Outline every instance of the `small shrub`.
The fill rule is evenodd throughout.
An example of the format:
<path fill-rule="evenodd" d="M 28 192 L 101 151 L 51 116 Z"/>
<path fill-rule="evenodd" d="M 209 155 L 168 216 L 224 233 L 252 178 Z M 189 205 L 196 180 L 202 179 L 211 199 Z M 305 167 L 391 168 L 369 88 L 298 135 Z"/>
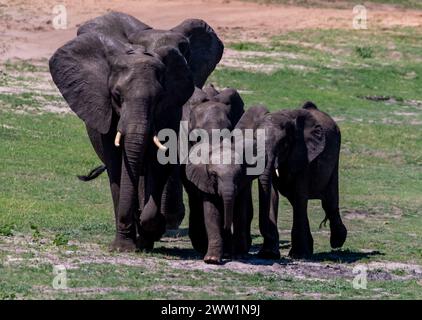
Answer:
<path fill-rule="evenodd" d="M 370 47 L 356 47 L 355 50 L 358 56 L 364 59 L 373 58 L 373 49 Z"/>
<path fill-rule="evenodd" d="M 7 224 L 3 225 L 0 225 L 0 234 L 1 236 L 5 236 L 10 237 L 14 235 L 13 232 L 15 226 L 12 224 Z"/>
<path fill-rule="evenodd" d="M 54 240 L 53 239 L 53 244 L 57 246 L 62 246 L 67 245 L 69 240 L 67 235 L 60 233 L 58 234 L 56 234 Z"/>
<path fill-rule="evenodd" d="M 238 43 L 233 43 L 229 44 L 229 47 L 239 51 L 261 51 L 265 49 L 261 44 L 250 42 L 240 42 Z"/>
<path fill-rule="evenodd" d="M 33 240 L 37 241 L 38 240 L 41 238 L 41 234 L 38 227 L 35 225 L 31 224 L 30 227 L 32 231 L 32 236 Z"/>

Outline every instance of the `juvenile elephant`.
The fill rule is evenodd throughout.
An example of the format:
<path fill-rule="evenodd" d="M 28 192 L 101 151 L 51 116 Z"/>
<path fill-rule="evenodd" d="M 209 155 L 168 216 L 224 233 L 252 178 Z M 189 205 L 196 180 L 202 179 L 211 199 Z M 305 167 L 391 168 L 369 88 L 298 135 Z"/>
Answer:
<path fill-rule="evenodd" d="M 173 169 L 172 165 L 163 166 L 158 163 L 156 154 L 157 148 L 164 148 L 155 136 L 162 128 L 171 128 L 177 132 L 182 114 L 182 107 L 192 94 L 195 86 L 200 88 L 221 58 L 223 50 L 223 45 L 211 27 L 201 20 L 190 19 L 169 30 L 155 30 L 127 14 L 113 12 L 86 22 L 80 27 L 75 38 L 56 51 L 49 62 L 52 78 L 70 107 L 85 123 L 90 140 L 98 156 L 106 166 L 113 200 L 116 224 L 116 236 L 111 246 L 113 250 L 131 251 L 140 248 L 152 248 L 154 241 L 158 240 L 165 229 L 165 222 L 160 210 L 164 187 Z"/>
<path fill-rule="evenodd" d="M 185 188 L 189 196 L 190 217 L 189 222 L 189 234 L 194 248 L 205 255 L 204 261 L 208 263 L 221 263 L 223 252 L 223 243 L 230 243 L 229 239 L 223 241 L 224 237 L 229 238 L 233 217 L 233 213 L 235 209 L 232 188 L 232 184 L 218 179 L 217 172 L 218 165 L 211 163 L 195 163 L 188 162 L 185 167 Z M 197 128 L 211 137 L 213 130 L 226 130 L 229 134 L 244 112 L 244 103 L 236 91 L 232 89 L 227 89 L 219 92 L 209 86 L 202 94 L 203 99 L 197 99 L 200 103 L 190 107 L 189 133 L 194 133 Z M 210 141 L 200 141 L 191 145 L 190 154 L 205 147 L 211 157 L 214 149 L 220 147 L 220 138 L 216 146 Z M 226 253 L 231 254 L 231 248 L 226 248 Z M 201 91 L 196 95 L 200 97 Z"/>
<path fill-rule="evenodd" d="M 326 215 L 324 222 L 329 219 L 331 234 L 330 241 L 332 248 L 340 248 L 344 243 L 347 236 L 347 230 L 342 221 L 339 212 L 338 172 L 341 137 L 339 128 L 331 117 L 317 108 L 312 102 L 306 102 L 302 109 L 294 110 L 284 110 L 266 114 L 256 127 L 266 129 L 266 143 L 267 163 L 265 171 L 260 177 L 260 231 L 264 238 L 264 243 L 259 255 L 265 258 L 279 258 L 279 239 L 277 225 L 278 194 L 276 190 L 286 197 L 293 207 L 293 225 L 291 235 L 291 248 L 289 255 L 295 258 L 303 258 L 313 254 L 313 240 L 310 230 L 307 212 L 307 204 L 309 199 L 320 199 Z"/>

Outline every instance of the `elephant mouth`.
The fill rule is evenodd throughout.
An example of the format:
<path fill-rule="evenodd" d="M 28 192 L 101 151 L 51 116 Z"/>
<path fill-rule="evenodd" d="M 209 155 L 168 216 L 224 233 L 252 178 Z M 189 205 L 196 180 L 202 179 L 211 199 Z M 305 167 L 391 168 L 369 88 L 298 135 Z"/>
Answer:
<path fill-rule="evenodd" d="M 162 144 L 156 135 L 153 136 L 153 141 L 157 148 L 163 151 L 166 151 L 168 148 Z M 119 131 L 117 131 L 114 142 L 115 146 L 118 147 L 120 146 L 120 142 L 122 135 L 123 134 Z"/>

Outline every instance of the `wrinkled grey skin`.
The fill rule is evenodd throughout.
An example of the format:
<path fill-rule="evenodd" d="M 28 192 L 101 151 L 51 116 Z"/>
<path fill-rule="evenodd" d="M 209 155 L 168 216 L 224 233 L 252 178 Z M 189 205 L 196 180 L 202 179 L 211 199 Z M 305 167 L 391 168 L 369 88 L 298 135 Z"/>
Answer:
<path fill-rule="evenodd" d="M 152 248 L 154 242 L 160 238 L 165 229 L 165 219 L 160 213 L 164 187 L 174 168 L 170 165 L 162 166 L 156 160 L 157 147 L 152 142 L 152 138 L 160 129 L 171 128 L 178 131 L 183 106 L 192 94 L 195 86 L 200 88 L 221 58 L 223 46 L 213 30 L 202 20 L 186 20 L 171 30 L 155 30 L 127 14 L 114 12 L 86 22 L 79 28 L 77 37 L 58 49 L 51 58 L 49 65 L 53 80 L 72 110 L 85 122 L 89 138 L 98 156 L 106 166 L 114 205 L 116 225 L 116 237 L 111 246 L 112 250 L 131 251 L 140 248 Z M 114 140 L 118 130 L 122 135 L 119 148 L 115 146 Z"/>
<path fill-rule="evenodd" d="M 223 252 L 231 255 L 232 251 L 231 244 L 231 227 L 233 219 L 237 223 L 234 212 L 243 211 L 244 202 L 236 206 L 235 199 L 236 194 L 234 190 L 233 177 L 230 172 L 237 173 L 237 166 L 210 164 L 196 164 L 188 163 L 185 167 L 185 178 L 184 185 L 189 197 L 190 214 L 189 227 L 189 234 L 194 248 L 205 255 L 204 261 L 208 263 L 221 263 Z M 189 132 L 200 127 L 211 135 L 212 129 L 225 129 L 232 130 L 244 112 L 244 103 L 236 91 L 232 89 L 226 89 L 219 93 L 212 86 L 194 92 L 192 104 L 189 104 Z M 220 145 L 213 145 L 211 140 L 209 149 L 211 154 Z M 200 141 L 191 145 L 196 147 L 201 143 L 206 143 Z M 247 226 L 243 227 L 237 230 L 245 230 Z M 247 243 L 242 246 L 247 248 Z"/>
<path fill-rule="evenodd" d="M 265 172 L 259 178 L 260 218 L 259 216 L 260 231 L 264 238 L 264 243 L 259 255 L 264 258 L 279 258 L 279 237 L 277 227 L 278 194 L 276 190 L 286 197 L 293 207 L 293 226 L 291 234 L 292 245 L 289 255 L 294 258 L 304 258 L 313 254 L 313 242 L 307 215 L 307 204 L 309 199 L 320 199 L 326 215 L 324 222 L 329 219 L 331 234 L 330 243 L 333 248 L 339 248 L 345 243 L 347 232 L 339 213 L 338 174 L 339 157 L 341 138 L 339 128 L 331 117 L 318 109 L 313 103 L 307 102 L 302 109 L 294 110 L 283 110 L 266 114 L 257 127 L 266 129 L 266 144 L 267 162 Z"/>

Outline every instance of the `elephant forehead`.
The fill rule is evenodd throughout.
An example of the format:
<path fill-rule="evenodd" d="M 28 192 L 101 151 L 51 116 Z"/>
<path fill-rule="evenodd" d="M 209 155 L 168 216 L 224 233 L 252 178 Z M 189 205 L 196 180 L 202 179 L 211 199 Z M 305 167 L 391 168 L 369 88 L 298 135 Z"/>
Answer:
<path fill-rule="evenodd" d="M 242 161 L 242 157 L 239 153 L 232 149 L 232 144 L 231 146 L 230 140 L 227 140 L 227 143 L 214 144 L 212 147 L 211 153 L 210 162 L 214 164 L 222 164 L 224 159 L 224 163 L 226 163 L 229 159 L 231 164 L 237 163 L 241 163 Z"/>
<path fill-rule="evenodd" d="M 144 30 L 137 33 L 131 36 L 130 41 L 133 43 L 140 44 L 145 46 L 149 49 L 155 49 L 162 46 L 173 46 L 177 47 L 179 43 L 184 42 L 188 42 L 188 39 L 182 34 L 177 32 L 164 30 L 159 30 L 153 29 L 151 30 Z"/>
<path fill-rule="evenodd" d="M 116 70 L 119 68 L 127 68 L 132 69 L 133 67 L 138 68 L 138 67 L 147 68 L 153 68 L 155 69 L 163 67 L 163 64 L 158 56 L 150 53 L 145 50 L 145 47 L 138 45 L 133 45 L 125 47 L 125 52 L 114 56 L 114 58 L 111 62 L 112 67 Z"/>

